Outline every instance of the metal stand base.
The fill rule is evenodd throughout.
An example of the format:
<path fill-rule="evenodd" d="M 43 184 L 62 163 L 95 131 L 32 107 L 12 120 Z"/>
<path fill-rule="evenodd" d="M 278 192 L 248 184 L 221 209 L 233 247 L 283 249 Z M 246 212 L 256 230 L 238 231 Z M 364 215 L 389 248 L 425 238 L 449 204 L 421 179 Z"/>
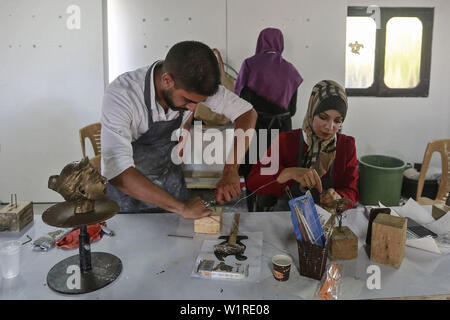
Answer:
<path fill-rule="evenodd" d="M 75 255 L 65 259 L 55 265 L 49 272 L 47 276 L 47 285 L 53 290 L 60 293 L 69 294 L 79 294 L 88 293 L 104 287 L 115 280 L 120 274 L 122 270 L 122 264 L 121 260 L 112 254 L 101 252 L 90 252 L 92 268 L 88 271 L 84 273 L 80 270 L 80 255 Z"/>

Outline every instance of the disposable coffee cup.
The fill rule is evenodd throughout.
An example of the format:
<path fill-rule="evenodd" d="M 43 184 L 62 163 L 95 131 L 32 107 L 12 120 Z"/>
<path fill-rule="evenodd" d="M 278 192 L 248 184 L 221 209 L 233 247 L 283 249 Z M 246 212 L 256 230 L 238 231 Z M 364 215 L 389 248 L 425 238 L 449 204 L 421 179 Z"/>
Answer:
<path fill-rule="evenodd" d="M 292 258 L 286 255 L 276 255 L 272 258 L 273 268 L 273 275 L 276 280 L 281 281 L 287 281 L 289 278 L 290 270 L 292 262 Z"/>
<path fill-rule="evenodd" d="M 16 277 L 20 271 L 20 253 L 21 245 L 20 241 L 14 240 L 9 241 L 5 241 L 0 243 L 0 267 L 3 278 L 8 279 Z"/>

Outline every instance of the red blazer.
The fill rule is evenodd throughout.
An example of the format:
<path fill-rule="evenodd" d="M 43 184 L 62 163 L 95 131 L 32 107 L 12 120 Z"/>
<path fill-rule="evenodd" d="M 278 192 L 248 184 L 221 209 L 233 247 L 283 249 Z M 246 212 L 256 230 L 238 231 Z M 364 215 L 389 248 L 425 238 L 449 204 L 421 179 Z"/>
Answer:
<path fill-rule="evenodd" d="M 353 137 L 337 133 L 336 154 L 333 169 L 333 176 L 334 188 L 340 195 L 353 201 L 354 206 L 359 198 L 359 193 L 357 187 L 357 183 L 359 176 L 357 169 L 357 160 L 355 142 Z M 260 161 L 253 165 L 252 169 L 247 178 L 247 187 L 253 192 L 262 186 L 276 179 L 284 168 L 294 167 L 298 167 L 298 158 L 301 129 L 297 129 L 279 133 L 279 169 L 275 175 L 261 175 L 261 167 L 270 167 L 270 163 L 263 166 Z M 258 190 L 256 194 L 272 194 L 279 197 L 284 193 L 286 185 L 292 186 L 295 180 L 291 180 L 284 184 L 280 184 L 276 182 Z M 305 155 L 308 146 L 304 143 L 303 155 Z M 270 146 L 266 153 L 270 158 L 271 152 Z M 329 175 L 329 171 L 323 176 L 326 177 Z"/>

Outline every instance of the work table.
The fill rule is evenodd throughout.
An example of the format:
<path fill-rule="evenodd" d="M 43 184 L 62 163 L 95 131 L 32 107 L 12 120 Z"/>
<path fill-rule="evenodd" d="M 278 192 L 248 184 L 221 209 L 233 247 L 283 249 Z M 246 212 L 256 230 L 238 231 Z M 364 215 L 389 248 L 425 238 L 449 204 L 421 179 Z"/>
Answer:
<path fill-rule="evenodd" d="M 258 282 L 215 280 L 208 280 L 191 277 L 195 259 L 204 239 L 215 239 L 218 235 L 193 234 L 193 221 L 182 220 L 177 214 L 119 214 L 107 221 L 108 227 L 116 233 L 112 238 L 104 234 L 101 240 L 91 243 L 91 251 L 111 253 L 121 259 L 123 267 L 121 275 L 114 282 L 103 288 L 90 293 L 77 295 L 67 295 L 56 293 L 46 286 L 46 278 L 49 271 L 55 264 L 68 257 L 78 254 L 78 249 L 69 250 L 54 248 L 47 252 L 32 251 L 32 242 L 23 245 L 20 275 L 11 280 L 0 279 L 0 300 L 11 299 L 197 299 L 232 299 L 248 300 L 271 299 L 311 299 L 319 282 L 299 275 L 298 250 L 289 212 L 241 212 L 239 234 L 263 232 L 263 248 L 260 273 Z M 368 221 L 361 208 L 348 210 L 342 224 L 349 226 L 358 237 L 359 243 L 358 256 L 355 260 L 337 261 L 343 265 L 345 298 L 352 299 L 371 299 L 382 298 L 441 295 L 440 298 L 446 298 L 450 292 L 449 272 L 450 268 L 450 255 L 439 255 L 406 246 L 406 255 L 399 269 L 370 261 L 365 253 L 364 246 Z M 24 243 L 28 235 L 34 240 L 57 228 L 44 224 L 39 214 L 35 214 L 34 222 L 20 233 L 0 233 L 0 240 L 19 238 Z M 274 279 L 271 272 L 271 257 L 281 253 L 288 254 L 294 259 L 294 266 L 291 270 L 290 279 L 286 282 L 279 282 Z M 373 273 L 367 271 L 370 265 L 379 266 L 381 273 L 381 289 L 367 289 L 366 281 Z M 232 220 L 232 214 L 224 212 L 222 234 L 229 233 Z M 168 235 L 195 236 L 192 238 L 169 236 Z"/>

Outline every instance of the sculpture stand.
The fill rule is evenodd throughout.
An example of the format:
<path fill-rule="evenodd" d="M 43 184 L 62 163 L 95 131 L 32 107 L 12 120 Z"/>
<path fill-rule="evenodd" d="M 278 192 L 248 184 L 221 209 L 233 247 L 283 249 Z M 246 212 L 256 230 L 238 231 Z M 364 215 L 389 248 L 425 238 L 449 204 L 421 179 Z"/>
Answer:
<path fill-rule="evenodd" d="M 58 227 L 71 227 L 67 224 L 75 223 L 72 227 L 80 227 L 79 244 L 79 254 L 70 257 L 65 259 L 53 266 L 47 276 L 47 284 L 53 290 L 60 293 L 69 294 L 77 294 L 88 293 L 100 289 L 113 282 L 120 274 L 122 270 L 122 263 L 120 259 L 112 254 L 101 252 L 97 252 L 91 253 L 90 242 L 90 237 L 87 231 L 87 225 L 98 223 L 99 217 L 103 221 L 110 218 L 118 211 L 118 207 L 115 202 L 108 200 L 98 200 L 93 211 L 88 213 L 76 213 L 72 210 L 76 204 L 69 202 L 60 203 L 48 209 L 43 215 L 43 221 L 50 225 Z M 82 225 L 77 225 L 77 221 L 90 222 Z"/>

